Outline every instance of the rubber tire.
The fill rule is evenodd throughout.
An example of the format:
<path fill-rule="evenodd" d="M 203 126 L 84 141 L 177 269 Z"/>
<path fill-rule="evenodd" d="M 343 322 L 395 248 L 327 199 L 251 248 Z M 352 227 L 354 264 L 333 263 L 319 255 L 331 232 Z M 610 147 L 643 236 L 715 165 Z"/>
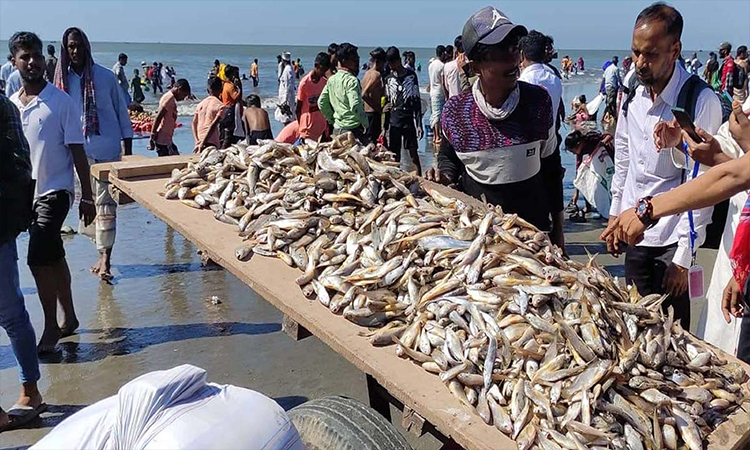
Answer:
<path fill-rule="evenodd" d="M 357 401 L 348 398 L 337 396 L 332 396 L 313 400 L 293 408 L 288 413 L 298 431 L 306 450 L 412 450 L 404 438 L 387 420 L 373 409 Z"/>

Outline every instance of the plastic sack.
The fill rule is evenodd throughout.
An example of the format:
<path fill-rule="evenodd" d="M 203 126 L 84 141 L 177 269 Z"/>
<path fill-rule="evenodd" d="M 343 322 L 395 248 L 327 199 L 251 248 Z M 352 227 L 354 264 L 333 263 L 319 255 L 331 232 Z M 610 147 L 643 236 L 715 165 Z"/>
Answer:
<path fill-rule="evenodd" d="M 615 169 L 614 163 L 609 155 L 603 148 L 599 149 L 585 158 L 579 167 L 573 184 L 586 199 L 591 204 L 596 208 L 603 218 L 608 219 L 611 202 L 611 184 Z"/>
<path fill-rule="evenodd" d="M 35 450 L 50 449 L 154 450 L 159 449 L 234 449 L 241 448 L 251 450 L 305 450 L 297 431 L 283 409 L 273 400 L 254 391 L 234 386 L 207 383 L 205 370 L 189 365 L 182 365 L 169 370 L 152 372 L 135 379 L 121 388 L 117 395 L 103 400 L 83 409 L 62 422 L 31 448 Z"/>

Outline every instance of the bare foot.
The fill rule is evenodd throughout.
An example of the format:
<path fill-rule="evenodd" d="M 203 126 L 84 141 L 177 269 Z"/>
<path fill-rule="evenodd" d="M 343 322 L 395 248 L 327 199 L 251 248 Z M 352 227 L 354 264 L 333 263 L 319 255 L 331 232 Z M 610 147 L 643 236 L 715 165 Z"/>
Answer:
<path fill-rule="evenodd" d="M 26 406 L 36 408 L 43 404 L 43 398 L 41 394 L 38 390 L 33 390 L 32 392 L 26 391 L 22 391 L 15 405 L 22 406 Z"/>
<path fill-rule="evenodd" d="M 97 262 L 97 263 L 91 266 L 90 269 L 91 272 L 98 275 L 100 269 L 99 264 L 99 262 Z"/>
<path fill-rule="evenodd" d="M 49 353 L 53 352 L 59 339 L 61 338 L 61 331 L 58 327 L 52 330 L 45 329 L 40 340 L 38 344 L 38 353 L 40 354 Z"/>
<path fill-rule="evenodd" d="M 66 321 L 60 329 L 61 334 L 61 338 L 64 338 L 73 335 L 79 326 L 79 321 L 74 317 L 73 320 L 69 322 Z"/>

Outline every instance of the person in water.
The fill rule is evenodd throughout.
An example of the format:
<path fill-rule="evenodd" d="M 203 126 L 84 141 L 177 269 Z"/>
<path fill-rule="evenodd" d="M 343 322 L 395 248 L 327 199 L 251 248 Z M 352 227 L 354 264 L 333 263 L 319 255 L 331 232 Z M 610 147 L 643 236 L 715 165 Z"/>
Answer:
<path fill-rule="evenodd" d="M 246 106 L 243 116 L 243 123 L 246 131 L 247 141 L 248 145 L 257 145 L 259 139 L 268 140 L 273 139 L 268 113 L 261 107 L 261 100 L 259 96 L 255 94 L 249 94 L 246 99 Z"/>

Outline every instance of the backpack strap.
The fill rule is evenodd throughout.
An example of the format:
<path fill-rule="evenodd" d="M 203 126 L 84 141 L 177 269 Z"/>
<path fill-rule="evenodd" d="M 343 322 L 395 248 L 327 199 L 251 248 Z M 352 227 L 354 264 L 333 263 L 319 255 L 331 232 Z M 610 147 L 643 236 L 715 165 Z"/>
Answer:
<path fill-rule="evenodd" d="M 695 121 L 695 114 L 697 101 L 701 92 L 705 89 L 711 89 L 711 87 L 697 75 L 691 75 L 682 86 L 678 95 L 676 106 L 684 109 L 688 114 L 691 120 Z"/>
<path fill-rule="evenodd" d="M 637 90 L 637 86 L 628 91 L 627 95 L 624 101 L 622 102 L 621 109 L 624 117 L 627 118 L 627 117 L 629 106 L 635 96 Z"/>

